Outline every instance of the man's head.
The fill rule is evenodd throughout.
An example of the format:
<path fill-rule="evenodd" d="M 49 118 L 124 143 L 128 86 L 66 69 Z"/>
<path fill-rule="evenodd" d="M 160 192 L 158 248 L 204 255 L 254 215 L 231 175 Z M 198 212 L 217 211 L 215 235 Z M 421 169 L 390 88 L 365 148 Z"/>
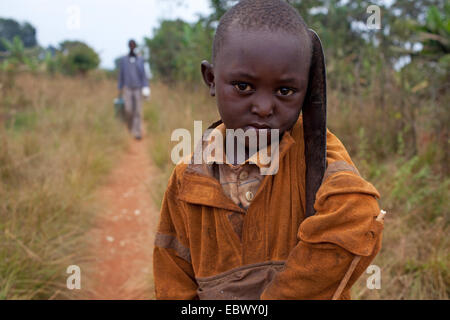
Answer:
<path fill-rule="evenodd" d="M 298 118 L 308 88 L 309 72 L 312 54 L 312 45 L 307 26 L 295 9 L 282 0 L 242 0 L 222 17 L 217 30 L 213 46 L 213 63 L 202 62 L 202 71 L 204 79 L 210 89 L 211 95 L 216 96 L 219 112 L 226 127 L 230 129 L 241 128 L 245 130 L 254 127 L 265 127 L 273 129 L 279 129 L 281 134 L 292 127 Z"/>
<path fill-rule="evenodd" d="M 130 39 L 128 42 L 128 45 L 130 52 L 134 52 L 134 51 L 136 47 L 136 43 L 134 39 Z"/>

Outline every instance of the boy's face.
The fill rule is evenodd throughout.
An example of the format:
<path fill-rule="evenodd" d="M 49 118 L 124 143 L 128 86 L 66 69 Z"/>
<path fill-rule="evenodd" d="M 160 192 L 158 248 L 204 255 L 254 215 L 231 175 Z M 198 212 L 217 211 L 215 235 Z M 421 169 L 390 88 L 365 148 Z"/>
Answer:
<path fill-rule="evenodd" d="M 299 41 L 298 37 L 280 32 L 261 31 L 257 32 L 244 32 L 239 29 L 231 29 L 227 32 L 225 40 L 216 56 L 214 67 L 205 61 L 202 65 L 203 76 L 210 89 L 210 94 L 216 96 L 219 113 L 227 129 L 257 130 L 259 128 L 279 129 L 280 136 L 294 125 L 298 118 L 307 91 L 310 62 L 310 51 L 305 41 Z"/>

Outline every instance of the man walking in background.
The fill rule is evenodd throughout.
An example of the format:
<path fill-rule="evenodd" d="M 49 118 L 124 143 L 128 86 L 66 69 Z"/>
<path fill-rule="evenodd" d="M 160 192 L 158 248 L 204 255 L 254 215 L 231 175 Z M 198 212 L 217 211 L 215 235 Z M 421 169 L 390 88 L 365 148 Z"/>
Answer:
<path fill-rule="evenodd" d="M 119 66 L 119 77 L 118 82 L 119 96 L 123 97 L 125 105 L 125 119 L 129 129 L 135 138 L 139 140 L 142 138 L 141 127 L 141 105 L 142 95 L 149 96 L 150 92 L 144 66 L 144 59 L 136 54 L 136 43 L 134 40 L 130 40 L 128 44 L 129 48 L 129 53 L 120 59 Z"/>

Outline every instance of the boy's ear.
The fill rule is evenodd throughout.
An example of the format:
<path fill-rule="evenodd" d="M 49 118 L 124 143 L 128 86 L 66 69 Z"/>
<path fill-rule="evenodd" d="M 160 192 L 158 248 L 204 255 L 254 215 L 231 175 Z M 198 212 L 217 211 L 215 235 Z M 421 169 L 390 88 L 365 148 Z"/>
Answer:
<path fill-rule="evenodd" d="M 208 62 L 209 61 L 204 60 L 201 64 L 201 72 L 205 83 L 210 89 L 210 94 L 211 96 L 215 96 L 215 79 L 213 65 Z"/>

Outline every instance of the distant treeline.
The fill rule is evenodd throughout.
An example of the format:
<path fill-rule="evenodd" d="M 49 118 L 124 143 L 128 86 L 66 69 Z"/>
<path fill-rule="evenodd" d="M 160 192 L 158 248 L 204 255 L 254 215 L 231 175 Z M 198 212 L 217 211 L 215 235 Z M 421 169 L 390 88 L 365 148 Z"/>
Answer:
<path fill-rule="evenodd" d="M 8 41 L 13 41 L 14 37 L 18 36 L 23 43 L 24 47 L 29 48 L 33 47 L 37 45 L 36 34 L 36 29 L 30 24 L 26 22 L 22 24 L 12 19 L 6 19 L 0 18 L 0 37 Z M 0 52 L 4 52 L 8 51 L 8 47 L 3 44 L 5 43 L 0 43 Z"/>
<path fill-rule="evenodd" d="M 46 70 L 50 73 L 58 72 L 69 75 L 81 74 L 85 74 L 90 70 L 96 69 L 99 65 L 100 59 L 97 53 L 85 43 L 78 41 L 64 41 L 56 47 L 51 46 L 44 48 L 39 45 L 36 39 L 36 29 L 30 24 L 26 22 L 22 24 L 12 19 L 6 19 L 0 18 L 0 70 L 6 71 L 11 73 L 20 70 L 29 70 L 34 71 L 40 69 Z"/>

